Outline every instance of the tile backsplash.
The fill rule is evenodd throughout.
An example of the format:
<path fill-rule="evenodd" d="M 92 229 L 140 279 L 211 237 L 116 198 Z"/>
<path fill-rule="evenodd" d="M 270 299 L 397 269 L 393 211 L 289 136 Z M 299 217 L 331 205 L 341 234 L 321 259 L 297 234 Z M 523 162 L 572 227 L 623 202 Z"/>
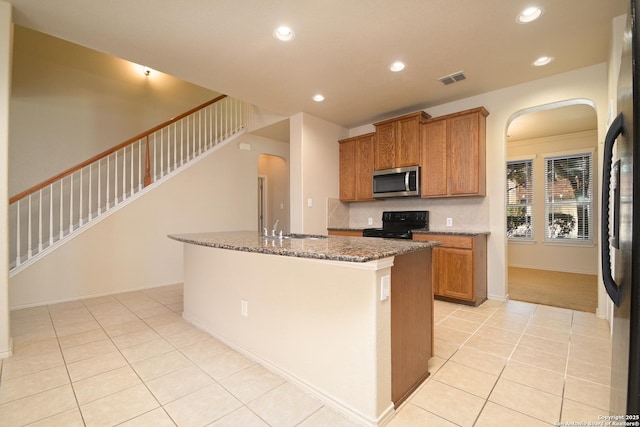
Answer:
<path fill-rule="evenodd" d="M 482 197 L 460 198 L 427 199 L 417 198 L 402 198 L 368 202 L 361 202 L 343 203 L 336 199 L 328 199 L 328 228 L 361 228 L 382 227 L 382 211 L 407 210 L 429 210 L 430 230 L 480 231 L 489 231 L 489 197 Z M 453 223 L 451 227 L 446 226 L 446 218 L 451 218 Z M 373 221 L 373 225 L 367 224 L 370 217 Z"/>
<path fill-rule="evenodd" d="M 338 199 L 332 198 L 327 199 L 327 208 L 328 228 L 342 228 L 340 229 L 350 228 L 350 220 L 349 203 L 343 203 Z"/>

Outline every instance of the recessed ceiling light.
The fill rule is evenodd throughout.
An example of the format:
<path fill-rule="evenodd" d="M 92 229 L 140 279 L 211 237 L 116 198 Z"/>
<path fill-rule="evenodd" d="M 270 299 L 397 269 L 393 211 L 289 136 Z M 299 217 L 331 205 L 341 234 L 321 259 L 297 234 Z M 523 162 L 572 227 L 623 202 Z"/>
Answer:
<path fill-rule="evenodd" d="M 392 72 L 397 72 L 401 71 L 405 68 L 405 64 L 404 63 L 400 61 L 395 61 L 397 62 L 392 63 L 389 68 Z"/>
<path fill-rule="evenodd" d="M 518 23 L 523 23 L 523 24 L 532 22 L 540 17 L 543 13 L 543 9 L 539 7 L 533 6 L 525 9 L 518 15 L 516 19 Z"/>
<path fill-rule="evenodd" d="M 280 26 L 274 30 L 273 35 L 279 40 L 284 41 L 288 41 L 292 40 L 295 36 L 295 35 L 294 31 L 290 28 L 285 26 Z"/>
<path fill-rule="evenodd" d="M 316 102 L 320 102 L 324 101 L 325 97 L 324 96 L 320 94 L 317 94 L 312 97 L 312 99 Z"/>
<path fill-rule="evenodd" d="M 547 56 L 542 56 L 535 60 L 532 64 L 534 66 L 539 67 L 547 65 L 553 61 L 554 59 L 553 57 Z"/>

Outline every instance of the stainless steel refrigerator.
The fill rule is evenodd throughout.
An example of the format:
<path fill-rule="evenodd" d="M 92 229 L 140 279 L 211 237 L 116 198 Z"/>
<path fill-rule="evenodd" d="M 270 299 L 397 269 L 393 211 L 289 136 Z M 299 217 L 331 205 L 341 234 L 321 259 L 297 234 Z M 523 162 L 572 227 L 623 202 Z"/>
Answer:
<path fill-rule="evenodd" d="M 601 230 L 602 267 L 603 281 L 607 292 L 614 304 L 612 347 L 612 361 L 610 415 L 636 415 L 640 413 L 640 129 L 634 125 L 640 123 L 640 83 L 638 22 L 639 0 L 631 0 L 627 20 L 618 86 L 618 116 L 613 120 L 605 140 L 603 172 Z"/>

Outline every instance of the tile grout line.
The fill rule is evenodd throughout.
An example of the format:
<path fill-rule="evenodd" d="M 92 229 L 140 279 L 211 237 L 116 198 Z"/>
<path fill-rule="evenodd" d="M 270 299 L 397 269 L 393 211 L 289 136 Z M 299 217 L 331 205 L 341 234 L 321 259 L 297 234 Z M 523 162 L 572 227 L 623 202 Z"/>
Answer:
<path fill-rule="evenodd" d="M 127 358 L 113 340 L 111 336 L 105 331 L 123 358 L 127 363 L 128 366 L 134 373 L 145 387 L 150 394 L 155 400 L 159 406 L 141 414 L 139 414 L 130 419 L 122 422 L 131 421 L 143 415 L 160 408 L 173 423 L 177 426 L 178 424 L 166 410 L 164 406 L 148 386 L 146 381 L 143 380 Z M 115 296 L 116 300 L 139 320 L 156 333 L 159 333 L 143 319 L 139 317 L 139 315 L 123 302 Z M 149 296 L 145 292 L 141 292 L 145 295 L 164 307 L 167 306 L 154 298 Z M 179 351 L 171 342 L 167 341 L 165 337 L 159 334 L 157 335 L 161 336 L 170 345 Z M 98 324 L 102 325 L 98 320 Z"/>
<path fill-rule="evenodd" d="M 156 401 L 161 408 L 162 406 L 155 396 L 148 387 L 127 359 L 113 340 L 113 337 L 105 330 L 103 325 L 95 316 L 89 307 L 85 304 L 84 300 L 80 300 L 86 309 L 98 324 L 120 355 L 126 362 L 128 367 L 130 368 Z M 138 386 L 137 384 L 99 398 L 87 403 L 88 404 L 95 402 L 101 399 L 106 398 Z M 132 314 L 137 317 L 139 317 L 134 313 L 119 300 L 114 295 L 114 298 L 118 303 L 124 307 Z M 84 421 L 84 414 L 78 402 L 78 409 L 86 427 L 86 421 Z M 139 414 L 130 419 L 117 423 L 119 424 L 130 421 L 145 413 Z M 107 373 L 105 372 L 93 376 L 93 377 Z M 106 372 L 108 372 L 114 371 L 114 369 Z M 146 413 L 151 412 L 150 411 L 144 412 Z M 156 408 L 151 409 L 155 410 Z M 75 394 L 75 387 L 74 392 Z"/>
<path fill-rule="evenodd" d="M 67 376 L 69 380 L 69 385 L 73 394 L 77 409 L 81 419 L 84 426 L 86 426 L 86 422 L 83 414 L 80 408 L 75 388 L 73 387 L 73 383 L 62 347 L 60 340 L 51 311 L 48 304 L 47 306 L 47 311 L 56 339 L 57 343 Z M 36 421 L 41 421 L 53 416 L 51 415 Z M 62 413 L 62 412 L 59 413 L 54 415 L 58 415 Z"/>
<path fill-rule="evenodd" d="M 451 359 L 478 331 L 483 326 L 487 325 L 487 323 L 495 314 L 499 310 L 496 308 L 480 325 L 462 344 L 460 344 L 456 350 L 445 362 L 438 370 L 439 372 L 447 363 L 451 362 Z M 497 375 L 496 380 L 491 389 L 487 395 L 487 397 L 483 399 L 484 401 L 478 413 L 475 417 L 472 426 L 476 424 L 486 406 L 489 401 L 489 398 L 502 374 L 506 366 L 506 360 L 499 374 Z M 453 315 L 457 311 L 461 309 L 459 308 L 452 312 L 441 321 L 446 319 Z M 468 392 L 457 387 L 451 386 L 457 389 L 466 393 Z M 455 424 L 452 420 L 446 420 L 448 421 Z M 492 353 L 487 353 L 479 351 L 486 354 L 490 354 Z M 436 378 L 432 379 L 439 382 Z M 469 394 L 474 395 L 470 393 Z"/>
<path fill-rule="evenodd" d="M 509 356 L 505 359 L 505 363 L 497 377 L 496 381 L 493 386 L 487 397 L 484 401 L 482 407 L 476 416 L 472 425 L 475 425 L 477 422 L 488 402 L 491 395 L 502 375 L 515 350 L 522 339 L 525 334 L 526 336 L 525 330 L 531 325 L 532 320 L 535 313 L 539 308 L 539 304 L 535 304 L 535 308 L 529 315 L 526 326 L 523 329 Z M 479 327 L 467 338 L 446 361 L 440 368 L 441 369 L 447 363 L 448 363 L 458 350 L 463 347 L 466 342 L 481 328 Z M 502 407 L 519 413 L 526 416 L 546 423 L 546 421 L 540 419 L 508 407 L 492 402 L 493 403 Z M 483 322 L 482 322 L 481 326 L 486 325 L 486 322 L 499 310 L 497 309 Z M 561 400 L 561 409 L 564 398 L 564 387 L 565 385 L 563 380 L 563 390 L 560 396 Z M 446 319 L 458 310 L 455 310 L 447 316 L 442 320 Z M 525 386 L 534 390 L 542 391 L 534 387 L 526 386 Z M 467 393 L 469 393 L 464 390 L 458 388 L 454 386 L 450 386 Z M 555 372 L 544 368 L 538 368 L 553 372 Z M 567 353 L 567 365 L 568 363 L 568 351 Z M 561 419 L 561 411 L 560 413 L 559 419 Z M 439 381 L 435 378 L 434 381 Z M 496 329 L 502 329 L 501 327 Z M 485 354 L 491 354 L 490 352 Z M 479 352 L 486 353 L 481 351 Z M 472 393 L 469 394 L 473 395 Z"/>
<path fill-rule="evenodd" d="M 495 389 L 495 388 L 503 373 L 509 360 L 510 360 L 510 356 L 505 359 L 505 362 L 501 369 L 499 374 L 497 376 L 496 380 L 488 393 L 486 398 L 472 425 L 475 426 L 487 405 L 490 400 L 491 395 Z M 497 308 L 487 319 L 487 322 L 497 312 Z M 517 342 L 512 351 L 514 351 L 517 346 Z M 525 328 L 526 331 L 526 325 Z M 524 334 L 524 329 L 523 332 Z M 490 402 L 493 403 L 495 402 Z"/>
<path fill-rule="evenodd" d="M 173 348 L 188 360 L 192 365 L 196 367 L 206 375 L 216 384 L 236 399 L 241 405 L 240 407 L 226 414 L 224 414 L 219 418 L 211 421 L 215 422 L 236 411 L 242 407 L 246 408 L 248 410 L 263 421 L 268 424 L 260 415 L 254 412 L 246 403 L 242 401 L 224 386 L 215 378 L 201 368 L 198 362 L 192 359 L 178 347 L 169 341 L 166 336 L 163 335 L 158 332 L 155 327 L 146 322 L 145 319 L 140 318 L 137 313 L 130 308 L 124 303 L 118 299 L 119 302 L 129 310 L 146 325 L 156 333 L 164 340 L 170 344 Z M 160 403 L 153 392 L 149 388 L 146 381 L 141 378 L 136 371 L 123 354 L 123 356 L 131 368 L 156 400 L 167 416 L 177 425 L 178 425 L 177 421 L 165 410 L 165 405 L 179 400 L 187 396 L 181 396 L 165 404 Z M 208 387 L 208 385 L 191 391 L 189 394 L 194 393 Z M 156 378 L 161 378 L 164 376 L 172 374 L 177 371 L 173 371 L 164 374 Z M 149 297 L 163 306 L 166 307 L 165 304 L 152 297 Z M 233 374 L 236 374 L 248 369 L 254 365 L 251 365 Z M 283 384 L 276 386 L 263 394 L 266 394 Z M 131 419 L 133 419 L 144 414 L 140 414 Z M 164 323 L 156 326 L 161 326 L 168 323 Z M 184 321 L 181 316 L 179 320 Z M 172 335 L 178 335 L 178 333 Z M 172 311 L 173 313 L 178 314 Z"/>

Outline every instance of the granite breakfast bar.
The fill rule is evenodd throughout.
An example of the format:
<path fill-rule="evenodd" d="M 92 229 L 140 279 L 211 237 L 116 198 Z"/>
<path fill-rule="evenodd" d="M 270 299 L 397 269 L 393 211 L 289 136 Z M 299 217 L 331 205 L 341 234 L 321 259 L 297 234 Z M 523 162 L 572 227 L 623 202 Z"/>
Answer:
<path fill-rule="evenodd" d="M 244 354 L 301 386 L 308 392 L 363 425 L 383 425 L 393 416 L 394 410 L 428 375 L 428 361 L 432 354 L 433 326 L 433 299 L 431 279 L 431 248 L 438 243 L 352 237 L 291 235 L 283 238 L 261 236 L 254 231 L 169 235 L 184 244 L 184 318 Z"/>

